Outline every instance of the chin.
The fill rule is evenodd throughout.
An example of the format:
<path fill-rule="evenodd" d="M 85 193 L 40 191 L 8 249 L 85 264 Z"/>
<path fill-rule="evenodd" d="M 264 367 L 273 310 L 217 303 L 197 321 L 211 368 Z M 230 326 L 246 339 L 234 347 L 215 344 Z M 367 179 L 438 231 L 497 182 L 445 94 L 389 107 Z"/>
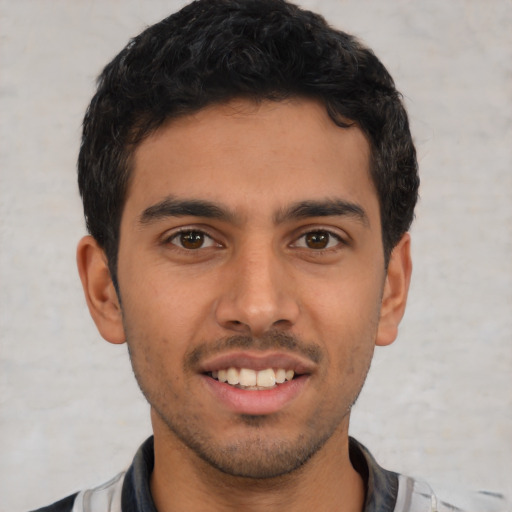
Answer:
<path fill-rule="evenodd" d="M 335 431 L 330 428 L 306 428 L 297 434 L 292 435 L 280 434 L 279 430 L 269 425 L 269 417 L 244 415 L 240 417 L 240 423 L 242 427 L 236 434 L 232 433 L 228 438 L 221 439 L 215 434 L 211 435 L 193 428 L 190 424 L 165 422 L 168 428 L 183 444 L 211 467 L 229 476 L 250 479 L 270 479 L 284 476 L 298 470 L 322 448 Z"/>
<path fill-rule="evenodd" d="M 322 440 L 315 445 L 305 443 L 301 436 L 296 443 L 269 442 L 257 438 L 249 441 L 245 440 L 228 446 L 222 449 L 196 450 L 197 454 L 212 467 L 229 476 L 250 479 L 270 479 L 282 477 L 298 470 L 324 445 L 326 440 Z"/>

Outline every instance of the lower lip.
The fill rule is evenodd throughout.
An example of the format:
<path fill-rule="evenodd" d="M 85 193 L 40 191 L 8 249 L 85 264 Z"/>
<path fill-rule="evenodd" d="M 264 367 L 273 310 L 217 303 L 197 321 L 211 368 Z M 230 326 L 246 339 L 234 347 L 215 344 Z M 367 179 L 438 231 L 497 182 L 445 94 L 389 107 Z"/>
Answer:
<path fill-rule="evenodd" d="M 303 391 L 308 379 L 308 375 L 303 375 L 267 390 L 244 390 L 216 380 L 206 375 L 202 375 L 203 379 L 206 385 L 214 395 L 216 399 L 225 405 L 229 409 L 234 412 L 239 414 L 256 415 L 266 415 L 278 412 L 286 407 L 297 398 L 299 394 Z"/>

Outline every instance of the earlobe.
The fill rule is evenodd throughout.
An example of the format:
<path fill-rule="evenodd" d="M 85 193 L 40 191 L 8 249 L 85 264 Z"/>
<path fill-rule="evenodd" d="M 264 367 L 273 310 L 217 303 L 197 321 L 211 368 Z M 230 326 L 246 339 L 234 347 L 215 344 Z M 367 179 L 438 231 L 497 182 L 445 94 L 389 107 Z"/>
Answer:
<path fill-rule="evenodd" d="M 118 297 L 109 270 L 105 253 L 92 236 L 86 236 L 80 240 L 77 249 L 77 265 L 85 296 L 90 313 L 102 337 L 111 343 L 119 344 L 125 342 L 125 336 L 122 319 L 122 314 Z"/>
<path fill-rule="evenodd" d="M 389 262 L 384 287 L 381 305 L 381 311 L 376 341 L 376 345 L 383 346 L 391 344 L 397 337 L 399 324 L 404 314 L 406 305 L 412 270 L 412 264 L 410 250 L 410 235 L 406 232 L 402 238 L 392 251 Z"/>

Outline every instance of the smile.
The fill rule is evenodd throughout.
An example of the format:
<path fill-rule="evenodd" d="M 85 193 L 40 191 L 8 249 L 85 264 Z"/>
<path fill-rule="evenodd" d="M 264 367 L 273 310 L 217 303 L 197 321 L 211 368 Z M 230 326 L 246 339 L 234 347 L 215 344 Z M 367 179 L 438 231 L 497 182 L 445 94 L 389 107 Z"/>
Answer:
<path fill-rule="evenodd" d="M 269 368 L 257 371 L 249 368 L 242 368 L 231 367 L 210 372 L 212 378 L 220 382 L 235 386 L 241 389 L 252 390 L 259 390 L 270 389 L 293 379 L 295 373 L 292 369 L 276 368 Z"/>
<path fill-rule="evenodd" d="M 215 403 L 236 414 L 255 415 L 266 415 L 279 412 L 289 407 L 303 395 L 309 387 L 309 382 L 316 369 L 316 363 L 301 355 L 287 352 L 238 350 L 221 353 L 204 360 L 197 367 L 196 371 L 201 376 L 205 391 Z"/>

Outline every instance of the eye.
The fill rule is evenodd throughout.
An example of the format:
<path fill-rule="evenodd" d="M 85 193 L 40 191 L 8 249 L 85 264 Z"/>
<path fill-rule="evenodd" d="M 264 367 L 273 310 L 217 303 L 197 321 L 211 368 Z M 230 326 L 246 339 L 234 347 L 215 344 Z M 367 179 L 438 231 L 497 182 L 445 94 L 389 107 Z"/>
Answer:
<path fill-rule="evenodd" d="M 169 242 L 183 249 L 190 250 L 196 250 L 211 247 L 218 245 L 210 236 L 203 232 L 198 230 L 185 230 L 178 233 L 169 238 Z"/>
<path fill-rule="evenodd" d="M 314 230 L 316 231 L 307 232 L 297 239 L 293 246 L 296 247 L 318 250 L 323 250 L 332 248 L 337 246 L 341 243 L 343 243 L 342 238 L 326 230 Z"/>

